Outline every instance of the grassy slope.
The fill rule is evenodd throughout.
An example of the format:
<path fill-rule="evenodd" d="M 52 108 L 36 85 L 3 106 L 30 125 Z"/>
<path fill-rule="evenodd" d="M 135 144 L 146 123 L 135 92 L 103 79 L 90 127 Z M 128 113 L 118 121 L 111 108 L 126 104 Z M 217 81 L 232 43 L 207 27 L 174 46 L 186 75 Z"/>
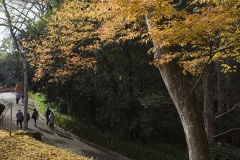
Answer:
<path fill-rule="evenodd" d="M 9 135 L 6 131 L 0 130 L 0 159 L 17 160 L 15 159 L 23 160 L 28 159 L 41 160 L 45 159 L 70 160 L 88 160 L 90 159 L 79 155 L 77 155 L 69 151 L 57 148 L 53 146 L 43 143 L 32 138 L 26 135 L 24 135 L 17 133 L 13 133 L 11 137 Z"/>

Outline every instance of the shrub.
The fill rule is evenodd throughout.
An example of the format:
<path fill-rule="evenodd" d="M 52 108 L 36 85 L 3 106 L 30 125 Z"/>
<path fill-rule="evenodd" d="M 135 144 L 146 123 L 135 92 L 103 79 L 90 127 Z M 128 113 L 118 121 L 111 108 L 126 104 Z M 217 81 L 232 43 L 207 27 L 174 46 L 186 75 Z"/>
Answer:
<path fill-rule="evenodd" d="M 240 158 L 240 149 L 229 145 L 227 144 L 223 144 L 214 142 L 214 143 L 211 144 L 211 148 L 212 158 L 214 160 L 239 160 Z"/>
<path fill-rule="evenodd" d="M 183 160 L 187 159 L 187 155 L 184 150 L 180 150 L 179 148 L 172 145 L 166 144 L 162 144 L 162 146 L 154 149 L 153 148 L 132 142 L 123 140 L 109 134 L 99 131 L 96 127 L 87 125 L 82 123 L 78 118 L 71 116 L 61 114 L 55 110 L 56 124 L 60 127 L 64 129 L 81 138 L 85 139 L 101 146 L 117 152 L 130 158 L 134 160 L 154 160 L 158 159 L 167 160 Z M 43 115 L 49 105 L 44 103 L 45 97 L 40 94 L 32 94 L 28 96 L 34 99 L 38 107 L 38 109 Z"/>

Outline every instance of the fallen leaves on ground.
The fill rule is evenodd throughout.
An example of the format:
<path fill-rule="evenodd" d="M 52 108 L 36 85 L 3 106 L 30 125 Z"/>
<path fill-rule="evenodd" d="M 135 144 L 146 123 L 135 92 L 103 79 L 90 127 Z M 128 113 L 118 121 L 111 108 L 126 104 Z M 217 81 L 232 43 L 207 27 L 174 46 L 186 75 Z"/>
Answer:
<path fill-rule="evenodd" d="M 10 137 L 8 132 L 1 130 L 0 131 L 0 159 L 3 160 L 32 160 L 30 159 L 39 160 L 90 160 L 90 159 L 73 153 L 69 151 L 57 148 L 57 147 L 46 144 L 36 140 L 26 135 L 21 135 L 13 133 L 11 137 Z"/>

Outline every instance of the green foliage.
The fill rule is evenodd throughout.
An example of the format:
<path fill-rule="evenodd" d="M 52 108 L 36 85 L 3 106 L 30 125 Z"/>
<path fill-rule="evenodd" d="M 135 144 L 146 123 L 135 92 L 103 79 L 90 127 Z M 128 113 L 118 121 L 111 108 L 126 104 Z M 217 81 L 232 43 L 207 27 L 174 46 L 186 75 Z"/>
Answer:
<path fill-rule="evenodd" d="M 240 159 L 240 149 L 229 145 L 219 143 L 215 143 L 215 142 L 211 144 L 212 160 L 236 160 Z"/>
<path fill-rule="evenodd" d="M 45 99 L 45 96 L 42 94 L 38 93 L 34 94 L 33 92 L 28 92 L 29 99 L 30 98 L 31 98 L 35 100 L 36 105 L 38 109 L 38 111 L 40 111 L 44 116 L 45 110 L 47 105 L 44 103 L 43 103 Z"/>
<path fill-rule="evenodd" d="M 173 144 L 179 144 L 185 147 L 184 134 L 178 115 L 163 83 L 158 70 L 148 63 L 153 56 L 145 54 L 150 46 L 137 43 L 134 39 L 126 43 L 116 44 L 107 44 L 102 52 L 95 55 L 98 62 L 98 69 L 96 73 L 89 70 L 82 71 L 68 79 L 64 84 L 54 83 L 49 83 L 44 79 L 32 85 L 35 90 L 43 93 L 47 97 L 42 97 L 40 101 L 44 101 L 52 110 L 58 105 L 61 109 L 61 113 L 68 114 L 66 95 L 69 91 L 72 95 L 74 109 L 73 116 L 78 117 L 79 120 L 85 124 L 91 125 L 106 133 L 113 134 L 118 137 L 131 141 L 157 144 L 164 141 Z M 70 116 L 60 116 L 59 120 L 63 128 L 70 126 L 78 126 Z M 69 122 L 64 125 L 63 121 Z"/>
<path fill-rule="evenodd" d="M 12 87 L 16 85 L 16 82 L 21 81 L 23 78 L 22 71 L 23 73 L 22 66 L 22 65 L 18 55 L 17 54 L 11 47 L 11 43 L 9 39 L 5 39 L 2 43 L 0 47 L 0 69 L 1 67 L 0 74 L 0 85 L 10 87 Z"/>
<path fill-rule="evenodd" d="M 47 34 L 46 27 L 47 23 L 46 21 L 42 19 L 42 20 L 39 21 L 34 23 L 28 23 L 27 28 L 26 26 L 27 32 L 25 34 L 26 37 L 28 37 L 28 40 L 33 39 L 38 39 L 40 38 L 40 34 L 41 35 Z"/>
<path fill-rule="evenodd" d="M 140 144 L 128 141 L 118 138 L 115 136 L 105 133 L 104 133 L 92 125 L 91 126 L 83 124 L 77 117 L 69 116 L 55 112 L 56 120 L 56 124 L 62 128 L 69 131 L 74 134 L 82 138 L 112 150 L 120 153 L 130 158 L 138 160 L 147 160 L 145 159 L 152 160 L 160 159 L 169 160 L 174 160 L 176 159 L 181 160 L 185 160 L 187 155 L 186 154 L 184 150 L 180 150 L 179 148 L 169 144 L 163 143 L 162 142 L 161 147 L 155 148 L 155 149 L 147 146 L 147 145 Z M 39 109 L 40 111 L 45 110 L 48 105 L 43 103 L 44 96 L 40 94 L 32 94 L 31 92 L 30 97 L 33 98 L 36 102 L 37 106 L 42 106 L 39 108 L 43 108 L 44 109 Z"/>

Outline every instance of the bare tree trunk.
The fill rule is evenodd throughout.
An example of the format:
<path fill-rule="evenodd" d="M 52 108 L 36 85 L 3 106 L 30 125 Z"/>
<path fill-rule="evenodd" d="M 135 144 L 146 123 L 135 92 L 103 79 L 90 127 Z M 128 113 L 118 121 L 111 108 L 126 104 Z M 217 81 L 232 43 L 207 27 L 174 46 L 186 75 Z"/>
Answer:
<path fill-rule="evenodd" d="M 205 128 L 207 135 L 209 141 L 212 141 L 214 133 L 214 122 L 213 105 L 212 100 L 209 89 L 210 81 L 210 76 L 207 72 L 203 77 L 202 80 L 203 88 L 204 104 L 204 120 Z"/>
<path fill-rule="evenodd" d="M 11 37 L 13 41 L 13 43 L 15 47 L 20 55 L 22 61 L 24 73 L 23 72 L 24 76 L 24 118 L 25 116 L 24 121 L 24 130 L 28 129 L 27 128 L 27 112 L 28 96 L 27 82 L 28 78 L 27 67 L 27 62 L 24 55 L 23 51 L 20 49 L 20 45 L 18 44 L 16 36 L 14 31 L 13 26 L 11 19 L 10 14 L 8 11 L 7 6 L 5 0 L 2 0 L 3 5 L 6 17 L 7 17 L 7 21 Z"/>
<path fill-rule="evenodd" d="M 23 102 L 24 104 L 24 118 L 25 116 L 24 120 L 24 124 L 23 127 L 24 125 L 24 130 L 26 130 L 28 126 L 27 121 L 27 114 L 28 98 L 28 78 L 27 63 L 26 58 L 24 58 L 22 62 L 23 62 L 23 68 L 24 74 L 23 72 L 24 76 L 24 94 L 23 92 L 24 96 Z"/>

